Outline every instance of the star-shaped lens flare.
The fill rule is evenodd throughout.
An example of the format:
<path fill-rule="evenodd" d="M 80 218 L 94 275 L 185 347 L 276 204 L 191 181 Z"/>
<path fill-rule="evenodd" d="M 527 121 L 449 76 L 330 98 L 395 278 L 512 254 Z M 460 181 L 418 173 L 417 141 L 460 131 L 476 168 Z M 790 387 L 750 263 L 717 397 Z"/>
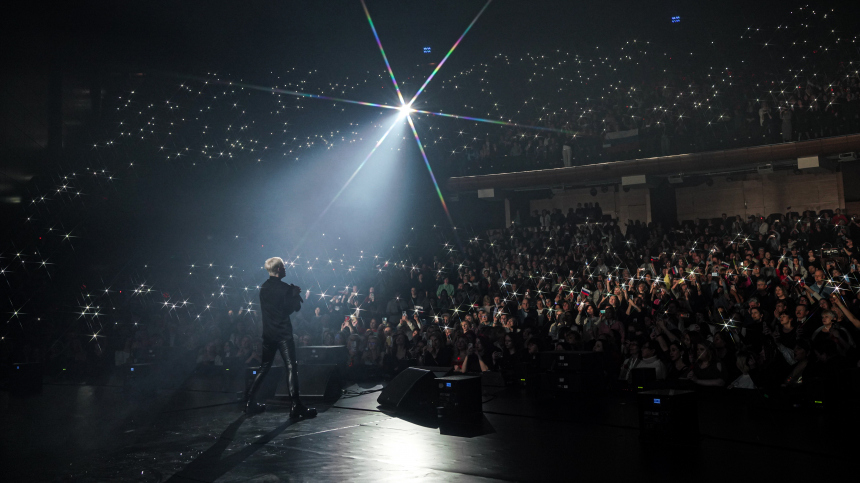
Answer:
<path fill-rule="evenodd" d="M 411 116 L 407 112 L 406 118 L 413 133 L 426 167 L 429 173 L 443 208 L 453 228 L 454 225 L 443 196 L 434 175 L 422 143 L 421 142 L 413 121 Z"/>
<path fill-rule="evenodd" d="M 465 36 L 489 6 L 492 0 L 488 0 L 484 6 L 470 23 L 461 36 L 457 40 L 438 65 L 419 89 L 410 101 L 408 105 L 412 105 L 448 59 L 453 52 L 458 46 Z M 401 98 L 401 104 L 405 104 L 404 103 Z M 364 11 L 367 12 L 366 6 Z M 364 0 L 362 0 L 362 4 L 364 4 Z M 369 14 L 368 15 L 368 19 L 370 19 Z M 374 36 L 375 34 L 375 28 L 374 30 Z"/>
<path fill-rule="evenodd" d="M 415 112 L 415 110 L 411 108 L 411 104 L 408 105 L 404 104 L 399 109 L 400 115 L 399 113 L 399 118 L 403 118 L 409 115 L 410 113 Z"/>
<path fill-rule="evenodd" d="M 446 215 L 453 228 L 453 222 L 438 183 L 433 172 L 411 114 L 425 114 L 471 121 L 556 132 L 572 135 L 576 132 L 559 129 L 523 125 L 497 120 L 415 109 L 413 105 L 478 20 L 494 0 L 488 0 L 417 91 L 408 102 L 404 98 L 380 39 L 365 1 L 361 0 L 362 7 L 396 92 L 399 103 L 396 106 L 345 99 L 274 88 L 266 88 L 249 84 L 232 82 L 231 85 L 239 85 L 243 87 L 280 93 L 301 97 L 312 98 L 394 110 L 398 111 L 395 122 L 389 127 L 330 202 L 311 225 L 295 247 L 294 251 L 298 250 L 314 227 L 323 217 L 398 123 L 405 119 L 408 123 L 415 138 L 424 162 Z"/>
<path fill-rule="evenodd" d="M 364 0 L 361 0 L 362 7 L 364 11 L 382 56 L 385 64 L 394 86 L 401 105 L 407 105 L 403 97 L 396 80 L 392 69 L 386 55 L 383 47 L 376 30 Z M 411 105 L 415 98 L 408 104 Z"/>

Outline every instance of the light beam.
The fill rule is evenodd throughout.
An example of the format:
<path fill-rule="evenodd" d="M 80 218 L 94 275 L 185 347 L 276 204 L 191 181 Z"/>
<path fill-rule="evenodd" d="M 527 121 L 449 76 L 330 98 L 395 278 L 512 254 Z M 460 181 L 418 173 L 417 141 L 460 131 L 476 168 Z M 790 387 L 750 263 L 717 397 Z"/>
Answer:
<path fill-rule="evenodd" d="M 299 241 L 293 251 L 296 252 L 307 237 L 311 230 L 323 217 L 360 171 L 377 149 L 383 142 L 393 129 L 397 125 L 401 122 L 401 117 L 399 116 L 391 125 L 383 135 L 376 143 L 368 154 L 358 166 L 351 176 L 347 180 L 343 186 L 335 195 L 313 223 L 309 227 L 305 234 Z"/>

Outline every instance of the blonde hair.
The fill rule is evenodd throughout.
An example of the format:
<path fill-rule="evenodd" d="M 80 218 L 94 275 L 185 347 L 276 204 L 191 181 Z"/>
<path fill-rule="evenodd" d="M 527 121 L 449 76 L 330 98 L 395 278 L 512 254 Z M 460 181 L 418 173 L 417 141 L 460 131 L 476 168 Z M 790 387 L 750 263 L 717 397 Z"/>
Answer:
<path fill-rule="evenodd" d="M 278 269 L 285 266 L 284 261 L 279 257 L 273 257 L 266 260 L 264 267 L 268 273 L 272 276 L 277 276 L 279 271 Z"/>

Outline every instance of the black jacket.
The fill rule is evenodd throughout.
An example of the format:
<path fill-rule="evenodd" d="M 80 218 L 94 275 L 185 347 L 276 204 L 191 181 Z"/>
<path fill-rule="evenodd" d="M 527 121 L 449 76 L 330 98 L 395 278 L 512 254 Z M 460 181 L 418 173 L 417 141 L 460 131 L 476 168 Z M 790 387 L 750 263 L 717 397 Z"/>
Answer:
<path fill-rule="evenodd" d="M 263 341 L 279 341 L 292 338 L 293 330 L 289 314 L 300 311 L 303 300 L 299 294 L 294 292 L 295 286 L 282 282 L 279 278 L 270 276 L 263 284 L 260 289 L 260 300 L 263 328 Z"/>

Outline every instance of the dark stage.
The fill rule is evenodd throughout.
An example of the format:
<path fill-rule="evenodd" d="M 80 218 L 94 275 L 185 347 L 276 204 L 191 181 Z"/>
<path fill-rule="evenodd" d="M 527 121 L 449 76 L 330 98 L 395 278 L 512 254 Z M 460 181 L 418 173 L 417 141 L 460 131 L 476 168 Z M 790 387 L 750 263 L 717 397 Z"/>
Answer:
<path fill-rule="evenodd" d="M 595 396 L 540 397 L 518 388 L 484 388 L 484 415 L 471 423 L 438 424 L 437 420 L 413 419 L 378 410 L 378 392 L 338 399 L 335 403 L 315 403 L 321 414 L 313 420 L 289 421 L 287 405 L 270 405 L 264 414 L 246 418 L 238 409 L 235 391 L 208 387 L 205 381 L 190 381 L 175 390 L 159 389 L 153 394 L 128 394 L 118 384 L 105 386 L 46 384 L 42 395 L 20 398 L 2 392 L 2 450 L 4 481 L 166 481 L 174 482 L 227 481 L 472 481 L 477 480 L 540 481 L 582 478 L 649 480 L 669 478 L 706 481 L 753 478 L 760 480 L 824 478 L 847 472 L 857 446 L 850 442 L 856 417 L 845 407 L 797 407 L 739 394 L 697 395 L 701 436 L 694 442 L 642 443 L 640 436 L 635 395 L 620 392 Z M 382 387 L 371 383 L 347 388 L 351 394 Z"/>

